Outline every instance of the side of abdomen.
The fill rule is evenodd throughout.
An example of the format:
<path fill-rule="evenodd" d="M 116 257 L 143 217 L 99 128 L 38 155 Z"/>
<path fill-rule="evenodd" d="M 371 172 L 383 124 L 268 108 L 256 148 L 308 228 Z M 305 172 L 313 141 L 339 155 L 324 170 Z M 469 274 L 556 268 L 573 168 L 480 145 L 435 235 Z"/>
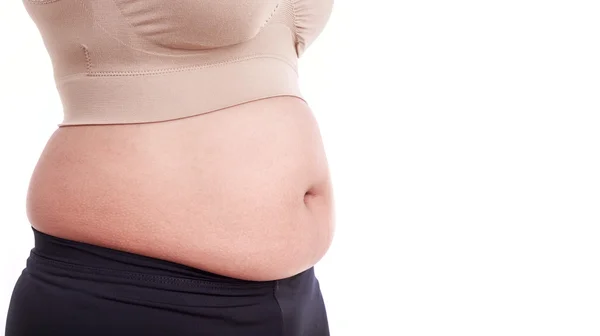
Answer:
<path fill-rule="evenodd" d="M 32 177 L 28 198 L 28 214 L 32 225 L 41 231 L 63 237 L 173 261 L 229 276 L 254 280 L 266 280 L 290 276 L 309 267 L 321 258 L 330 244 L 333 231 L 333 196 L 324 152 L 313 117 L 299 99 L 286 97 L 249 104 L 192 118 L 153 124 L 105 126 L 66 127 L 59 129 L 49 142 Z"/>

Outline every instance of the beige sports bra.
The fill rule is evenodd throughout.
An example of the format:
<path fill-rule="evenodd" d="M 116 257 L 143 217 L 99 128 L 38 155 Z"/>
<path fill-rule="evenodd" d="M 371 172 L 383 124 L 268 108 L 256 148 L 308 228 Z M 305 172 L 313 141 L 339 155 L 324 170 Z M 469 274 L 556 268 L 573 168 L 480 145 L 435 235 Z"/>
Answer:
<path fill-rule="evenodd" d="M 152 122 L 176 119 L 208 112 L 263 98 L 278 96 L 301 96 L 298 84 L 297 63 L 299 57 L 321 32 L 330 16 L 333 0 L 23 0 L 29 14 L 38 27 L 52 61 L 56 86 L 61 98 L 65 117 L 59 126 L 90 124 L 119 124 Z"/>

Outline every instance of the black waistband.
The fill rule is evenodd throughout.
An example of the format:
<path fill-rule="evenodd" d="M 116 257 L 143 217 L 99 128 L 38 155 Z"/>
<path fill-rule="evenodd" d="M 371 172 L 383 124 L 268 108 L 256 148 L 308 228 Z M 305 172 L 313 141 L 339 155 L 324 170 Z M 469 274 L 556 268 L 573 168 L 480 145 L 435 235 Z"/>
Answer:
<path fill-rule="evenodd" d="M 72 269 L 76 271 L 83 271 L 88 270 L 93 273 L 128 274 L 136 274 L 141 279 L 157 279 L 164 278 L 172 281 L 176 279 L 189 283 L 209 283 L 213 285 L 252 287 L 272 287 L 276 281 L 248 281 L 220 275 L 173 262 L 91 244 L 66 239 L 50 235 L 37 230 L 33 228 L 35 244 L 31 252 L 30 261 L 37 263 Z"/>

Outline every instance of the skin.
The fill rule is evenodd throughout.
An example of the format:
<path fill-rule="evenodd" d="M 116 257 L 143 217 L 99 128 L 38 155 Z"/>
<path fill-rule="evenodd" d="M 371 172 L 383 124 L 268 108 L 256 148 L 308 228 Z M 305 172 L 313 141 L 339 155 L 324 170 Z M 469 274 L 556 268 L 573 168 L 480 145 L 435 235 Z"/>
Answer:
<path fill-rule="evenodd" d="M 145 124 L 60 127 L 50 138 L 32 175 L 27 202 L 27 212 L 32 226 L 41 231 L 56 236 L 172 261 L 230 277 L 261 281 L 285 278 L 306 270 L 320 260 L 330 246 L 334 230 L 333 195 L 327 161 L 317 123 L 311 110 L 303 100 L 293 97 L 274 97 L 184 119 Z"/>

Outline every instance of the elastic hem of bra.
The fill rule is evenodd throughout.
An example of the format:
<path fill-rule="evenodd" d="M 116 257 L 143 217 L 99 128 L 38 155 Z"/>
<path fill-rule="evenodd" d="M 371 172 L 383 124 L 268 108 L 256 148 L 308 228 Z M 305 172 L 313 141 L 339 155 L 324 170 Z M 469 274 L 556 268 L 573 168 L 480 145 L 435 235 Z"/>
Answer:
<path fill-rule="evenodd" d="M 93 75 L 70 76 L 57 81 L 64 112 L 64 120 L 58 126 L 83 125 L 131 124 L 156 122 L 180 119 L 215 111 L 253 101 L 278 96 L 293 96 L 303 99 L 299 87 L 297 71 L 287 62 L 275 57 L 256 57 L 241 60 L 222 66 L 190 68 L 176 71 L 150 72 L 137 75 L 126 74 L 105 76 Z"/>

